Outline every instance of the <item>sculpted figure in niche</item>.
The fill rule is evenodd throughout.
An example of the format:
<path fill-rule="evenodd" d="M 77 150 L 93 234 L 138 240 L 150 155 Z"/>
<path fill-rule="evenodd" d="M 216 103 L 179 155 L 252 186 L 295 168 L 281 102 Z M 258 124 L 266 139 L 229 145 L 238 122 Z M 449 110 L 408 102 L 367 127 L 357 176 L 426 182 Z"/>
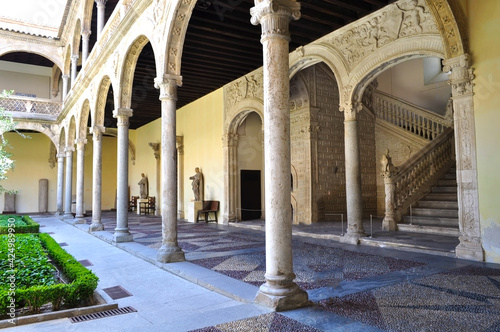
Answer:
<path fill-rule="evenodd" d="M 141 199 L 145 199 L 148 198 L 148 179 L 143 172 L 142 174 L 141 172 L 141 179 L 138 184 L 139 186 L 139 191 L 140 195 L 139 195 Z"/>
<path fill-rule="evenodd" d="M 194 195 L 194 201 L 201 201 L 201 190 L 200 190 L 202 183 L 202 173 L 201 173 L 199 168 L 197 166 L 195 169 L 195 175 L 194 175 L 188 178 L 193 181 L 192 182 L 192 188 Z"/>

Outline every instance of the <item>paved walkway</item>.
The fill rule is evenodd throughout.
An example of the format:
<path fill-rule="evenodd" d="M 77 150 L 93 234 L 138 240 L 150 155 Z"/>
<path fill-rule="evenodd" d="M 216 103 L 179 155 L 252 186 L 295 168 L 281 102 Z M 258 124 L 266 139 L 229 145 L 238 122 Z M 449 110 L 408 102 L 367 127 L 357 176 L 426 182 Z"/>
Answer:
<path fill-rule="evenodd" d="M 110 303 L 117 302 L 120 307 L 133 306 L 138 312 L 73 324 L 68 318 L 9 329 L 20 331 L 212 331 L 500 331 L 500 265 L 459 260 L 443 255 L 430 255 L 418 251 L 418 243 L 410 252 L 383 248 L 383 240 L 374 246 L 353 246 L 339 243 L 321 235 L 338 236 L 325 224 L 317 227 L 317 232 L 295 228 L 294 243 L 294 269 L 297 276 L 296 282 L 307 291 L 314 306 L 280 313 L 275 313 L 252 302 L 264 278 L 265 268 L 264 234 L 258 221 L 237 227 L 211 224 L 191 224 L 179 221 L 179 244 L 186 253 L 187 262 L 167 264 L 156 263 L 156 252 L 161 240 L 161 221 L 159 217 L 130 216 L 129 225 L 136 241 L 115 246 L 111 242 L 114 225 L 114 214 L 105 213 L 102 218 L 107 230 L 93 234 L 86 232 L 88 224 L 73 226 L 53 217 L 33 217 L 42 225 L 41 232 L 51 232 L 56 241 L 67 243 L 65 249 L 79 260 L 87 260 L 93 265 L 88 267 L 100 277 L 98 292 Z M 114 300 L 103 290 L 119 285 L 131 295 Z M 442 245 L 442 253 L 455 247 L 451 244 Z"/>

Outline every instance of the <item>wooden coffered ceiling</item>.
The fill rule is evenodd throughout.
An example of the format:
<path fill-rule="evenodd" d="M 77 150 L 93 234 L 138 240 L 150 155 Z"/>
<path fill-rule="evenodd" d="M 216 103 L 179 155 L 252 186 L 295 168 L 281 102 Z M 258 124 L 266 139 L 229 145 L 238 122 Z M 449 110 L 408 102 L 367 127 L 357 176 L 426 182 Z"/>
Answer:
<path fill-rule="evenodd" d="M 260 42 L 261 26 L 255 26 L 250 23 L 250 8 L 254 6 L 254 0 L 198 0 L 189 23 L 183 51 L 181 72 L 184 84 L 178 90 L 178 108 L 185 105 L 262 66 L 262 46 Z M 371 13 L 395 1 L 393 0 L 301 0 L 301 18 L 290 23 L 291 38 L 290 51 L 307 44 L 345 25 Z M 153 80 L 156 75 L 153 51 L 148 43 L 140 55 L 134 78 L 134 86 L 132 96 L 132 107 L 134 114 L 130 121 L 130 127 L 134 129 L 160 117 L 159 91 L 153 87 Z M 52 66 L 51 62 L 29 53 L 4 55 L 0 60 Z M 106 126 L 112 127 L 116 124 L 110 113 L 114 108 L 110 92 L 106 109 Z M 119 0 L 107 0 L 106 17 L 110 15 Z M 96 34 L 92 33 L 90 43 L 91 47 L 95 42 Z M 95 7 L 93 22 L 97 22 Z M 96 31 L 95 24 L 91 31 Z"/>

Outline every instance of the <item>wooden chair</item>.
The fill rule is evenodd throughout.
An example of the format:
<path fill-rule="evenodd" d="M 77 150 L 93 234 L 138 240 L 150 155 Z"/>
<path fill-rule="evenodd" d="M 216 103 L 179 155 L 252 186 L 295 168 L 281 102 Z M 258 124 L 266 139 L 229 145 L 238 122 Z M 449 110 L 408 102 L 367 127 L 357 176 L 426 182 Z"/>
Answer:
<path fill-rule="evenodd" d="M 149 196 L 147 202 L 141 203 L 139 209 L 140 209 L 139 213 L 142 214 L 154 214 L 155 212 L 155 197 L 153 196 Z"/>
<path fill-rule="evenodd" d="M 211 222 L 213 222 L 212 221 L 217 223 L 217 214 L 219 207 L 219 201 L 203 201 L 203 206 L 202 210 L 199 210 L 197 216 L 197 222 L 200 221 L 200 214 L 204 214 L 204 219 L 206 223 Z M 210 213 L 213 213 L 214 218 L 213 219 L 209 219 Z"/>
<path fill-rule="evenodd" d="M 129 211 L 134 211 L 134 210 L 136 211 L 138 207 L 137 206 L 137 201 L 139 197 L 140 196 L 132 196 L 130 201 L 129 204 Z"/>

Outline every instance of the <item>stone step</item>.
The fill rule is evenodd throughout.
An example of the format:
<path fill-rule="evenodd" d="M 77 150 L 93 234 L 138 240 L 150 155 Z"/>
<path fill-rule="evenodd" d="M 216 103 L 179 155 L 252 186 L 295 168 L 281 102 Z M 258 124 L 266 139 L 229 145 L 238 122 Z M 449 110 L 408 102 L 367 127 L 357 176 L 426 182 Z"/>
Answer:
<path fill-rule="evenodd" d="M 403 216 L 403 220 L 405 224 L 409 224 L 425 226 L 448 227 L 458 228 L 458 218 L 447 217 L 425 216 L 415 216 L 415 215 L 411 217 L 409 216 Z"/>
<path fill-rule="evenodd" d="M 445 174 L 443 178 L 444 179 L 448 180 L 452 180 L 452 179 L 456 181 L 456 172 L 451 172 L 446 174 Z"/>
<path fill-rule="evenodd" d="M 412 232 L 417 233 L 436 234 L 441 235 L 454 236 L 458 237 L 460 235 L 458 227 L 457 228 L 451 227 L 441 227 L 422 225 L 418 225 L 412 224 L 414 225 L 404 224 L 398 224 L 398 230 L 401 231 Z"/>
<path fill-rule="evenodd" d="M 412 208 L 412 213 L 414 217 L 417 216 L 440 217 L 453 218 L 458 218 L 458 209 L 448 209 L 432 208 L 418 207 L 414 207 L 416 208 Z"/>
<path fill-rule="evenodd" d="M 457 191 L 457 187 L 455 186 L 440 186 L 436 187 L 433 187 L 431 190 L 432 193 L 456 193 Z"/>
<path fill-rule="evenodd" d="M 454 201 L 456 202 L 458 198 L 457 195 L 456 190 L 455 193 L 448 193 L 444 192 L 430 193 L 426 195 L 423 199 L 427 201 Z"/>
<path fill-rule="evenodd" d="M 457 187 L 457 183 L 455 179 L 443 179 L 438 181 L 438 186 L 455 187 L 455 188 Z"/>
<path fill-rule="evenodd" d="M 437 200 L 421 200 L 416 203 L 415 207 L 418 208 L 428 208 L 449 209 L 457 209 L 458 211 L 458 202 L 454 200 L 445 200 L 441 201 Z"/>

